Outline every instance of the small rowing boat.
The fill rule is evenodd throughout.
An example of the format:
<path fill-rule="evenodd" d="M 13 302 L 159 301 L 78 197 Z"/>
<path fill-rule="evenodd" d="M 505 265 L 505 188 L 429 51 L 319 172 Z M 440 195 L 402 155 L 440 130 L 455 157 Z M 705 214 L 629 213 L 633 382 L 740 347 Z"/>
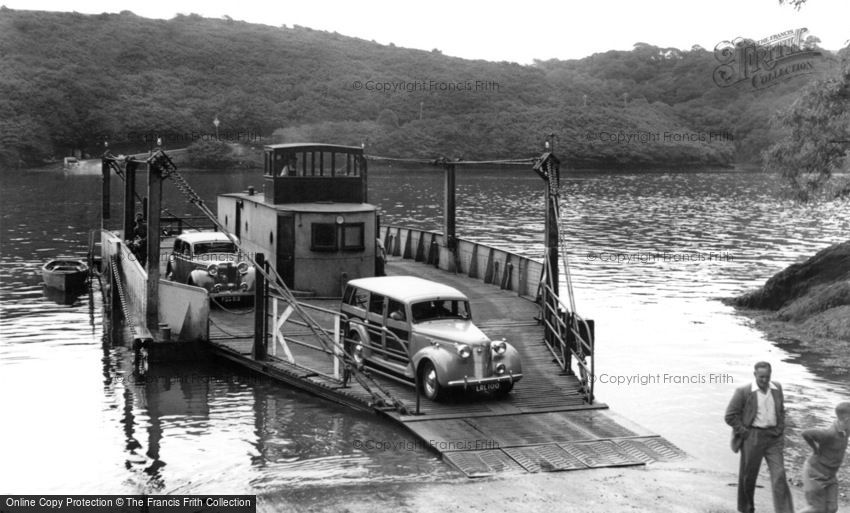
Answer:
<path fill-rule="evenodd" d="M 70 259 L 54 259 L 43 265 L 42 272 L 44 283 L 49 287 L 65 291 L 78 290 L 84 287 L 89 269 L 88 265 L 84 262 L 80 260 Z"/>

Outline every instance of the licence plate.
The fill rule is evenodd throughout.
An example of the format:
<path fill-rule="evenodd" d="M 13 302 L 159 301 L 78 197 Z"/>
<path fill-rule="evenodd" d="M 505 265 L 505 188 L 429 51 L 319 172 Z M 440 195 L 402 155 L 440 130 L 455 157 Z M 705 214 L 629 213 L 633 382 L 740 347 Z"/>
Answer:
<path fill-rule="evenodd" d="M 488 383 L 484 384 L 478 384 L 474 387 L 475 392 L 481 392 L 496 391 L 502 386 L 498 383 Z"/>
<path fill-rule="evenodd" d="M 223 294 L 225 295 L 213 296 L 216 301 L 222 304 L 234 304 L 242 302 L 246 296 L 239 296 L 235 295 Z"/>

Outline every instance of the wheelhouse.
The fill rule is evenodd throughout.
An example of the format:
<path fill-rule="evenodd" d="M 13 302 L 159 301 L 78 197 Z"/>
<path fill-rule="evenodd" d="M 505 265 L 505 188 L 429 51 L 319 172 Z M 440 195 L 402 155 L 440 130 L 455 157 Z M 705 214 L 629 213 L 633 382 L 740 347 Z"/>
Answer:
<path fill-rule="evenodd" d="M 328 201 L 337 202 L 365 203 L 367 195 L 366 186 L 367 165 L 361 147 L 322 144 L 279 144 L 264 147 L 264 175 L 266 187 L 266 201 L 273 204 Z"/>
<path fill-rule="evenodd" d="M 352 279 L 376 275 L 377 208 L 367 202 L 367 163 L 361 147 L 312 143 L 268 145 L 264 149 L 263 191 L 256 194 L 252 188 L 243 193 L 227 194 L 218 196 L 218 218 L 230 232 L 238 236 L 247 252 L 262 252 L 290 289 L 324 297 L 340 297 L 346 283 Z"/>

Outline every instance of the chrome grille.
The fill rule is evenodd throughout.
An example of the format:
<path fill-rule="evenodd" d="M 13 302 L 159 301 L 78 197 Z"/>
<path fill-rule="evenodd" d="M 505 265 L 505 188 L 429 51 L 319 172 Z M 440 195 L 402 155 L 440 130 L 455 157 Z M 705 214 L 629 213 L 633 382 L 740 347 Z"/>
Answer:
<path fill-rule="evenodd" d="M 491 361 L 492 357 L 489 343 L 486 343 L 473 346 L 474 372 L 474 377 L 479 378 L 488 377 L 491 373 Z"/>
<path fill-rule="evenodd" d="M 238 284 L 238 271 L 236 267 L 230 263 L 225 264 L 220 264 L 218 268 L 217 281 L 220 283 L 231 283 Z"/>

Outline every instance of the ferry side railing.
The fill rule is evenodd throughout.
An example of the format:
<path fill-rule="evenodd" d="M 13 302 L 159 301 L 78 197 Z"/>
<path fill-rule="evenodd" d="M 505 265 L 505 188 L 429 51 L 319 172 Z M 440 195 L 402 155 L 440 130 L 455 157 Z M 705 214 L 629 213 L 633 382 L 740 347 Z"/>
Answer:
<path fill-rule="evenodd" d="M 282 360 L 321 376 L 338 381 L 343 381 L 339 358 L 342 345 L 340 334 L 341 316 L 339 312 L 299 301 L 299 306 L 322 319 L 320 329 L 334 341 L 329 348 L 316 339 L 310 325 L 294 313 L 294 309 L 285 298 L 275 294 L 268 294 L 272 305 L 271 312 L 267 314 L 271 321 L 270 331 L 271 339 L 267 341 L 272 345 L 267 354 L 269 358 Z M 311 353 L 296 352 L 292 346 L 308 349 Z M 327 359 L 315 359 L 315 353 L 326 355 Z M 305 331 L 297 331 L 301 327 Z"/>
<path fill-rule="evenodd" d="M 343 386 L 347 386 L 350 376 L 350 369 L 345 368 L 346 364 L 342 363 L 341 352 L 359 342 L 349 336 L 353 324 L 359 324 L 371 335 L 381 338 L 402 349 L 398 350 L 380 347 L 366 341 L 362 341 L 369 351 L 392 359 L 406 359 L 408 354 L 408 344 L 386 327 L 366 324 L 355 320 L 349 320 L 348 316 L 338 311 L 305 302 L 298 302 L 300 307 L 312 313 L 314 318 L 321 324 L 321 328 L 333 341 L 332 348 L 325 347 L 313 336 L 309 325 L 297 316 L 293 316 L 294 310 L 283 297 L 270 293 L 269 298 L 272 302 L 271 311 L 268 315 L 271 321 L 271 335 L 269 356 L 289 363 L 329 379 L 339 381 Z M 315 357 L 311 358 L 304 353 L 298 354 L 292 346 L 303 348 L 312 352 L 326 355 L 332 366 L 325 366 L 325 361 L 317 361 Z M 387 374 L 392 380 L 399 377 Z M 372 371 L 378 374 L 385 374 L 376 370 Z"/>
<path fill-rule="evenodd" d="M 577 377 L 581 386 L 580 391 L 585 395 L 585 399 L 588 403 L 592 403 L 594 398 L 595 366 L 594 339 L 594 324 L 592 320 L 585 320 L 575 313 L 571 313 L 549 284 L 541 282 L 540 287 L 541 321 L 544 325 L 544 341 L 558 364 L 564 372 L 574 374 L 571 363 L 575 362 L 578 369 Z"/>

